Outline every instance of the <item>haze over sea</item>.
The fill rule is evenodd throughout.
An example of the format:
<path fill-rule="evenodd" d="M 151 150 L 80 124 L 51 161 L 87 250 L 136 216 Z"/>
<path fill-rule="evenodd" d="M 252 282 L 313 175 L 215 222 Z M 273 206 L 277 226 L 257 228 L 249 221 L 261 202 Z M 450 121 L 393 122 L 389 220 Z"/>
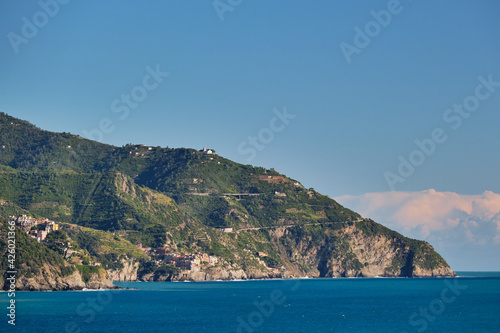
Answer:
<path fill-rule="evenodd" d="M 159 282 L 142 282 L 116 283 L 121 287 L 138 289 L 130 290 L 67 292 L 16 292 L 16 321 L 15 332 L 232 332 L 494 332 L 500 331 L 500 272 L 458 272 L 458 278 L 378 278 L 270 280 L 177 283 Z M 0 301 L 5 314 L 7 304 L 7 293 L 0 293 Z M 0 329 L 4 332 L 8 324 L 5 315 Z"/>

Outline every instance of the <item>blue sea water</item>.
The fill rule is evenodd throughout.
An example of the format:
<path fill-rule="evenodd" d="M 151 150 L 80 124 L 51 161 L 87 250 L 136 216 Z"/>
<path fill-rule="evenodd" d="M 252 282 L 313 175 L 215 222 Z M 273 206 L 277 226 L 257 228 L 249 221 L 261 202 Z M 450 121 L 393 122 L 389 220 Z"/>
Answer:
<path fill-rule="evenodd" d="M 118 283 L 121 287 L 138 288 L 131 290 L 61 292 L 17 292 L 15 296 L 16 326 L 8 325 L 7 309 L 9 298 L 7 293 L 0 293 L 0 332 L 218 332 L 458 332 L 500 332 L 500 272 L 458 272 L 459 278 L 407 278 L 311 279 L 250 281 L 153 283 L 149 282 Z"/>

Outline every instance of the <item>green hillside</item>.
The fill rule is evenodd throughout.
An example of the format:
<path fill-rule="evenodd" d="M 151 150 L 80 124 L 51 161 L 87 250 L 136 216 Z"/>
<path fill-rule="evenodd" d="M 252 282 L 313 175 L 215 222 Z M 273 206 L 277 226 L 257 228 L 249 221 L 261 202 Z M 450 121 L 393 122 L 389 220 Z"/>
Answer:
<path fill-rule="evenodd" d="M 309 272 L 323 276 L 330 274 L 367 274 L 370 264 L 353 240 L 360 235 L 365 235 L 357 242 L 374 242 L 381 237 L 387 238 L 395 257 L 383 274 L 411 276 L 415 265 L 426 269 L 449 268 L 446 263 L 427 243 L 406 238 L 342 206 L 332 199 L 304 187 L 299 182 L 272 170 L 237 163 L 217 155 L 184 148 L 177 149 L 136 145 L 117 147 L 102 144 L 67 133 L 54 133 L 41 130 L 27 122 L 0 113 L 0 216 L 29 214 L 92 229 L 65 229 L 66 235 L 74 240 L 96 260 L 104 261 L 109 268 L 119 261 L 120 256 L 139 258 L 132 248 L 101 253 L 92 246 L 105 239 L 107 249 L 124 247 L 121 240 L 154 248 L 165 246 L 183 253 L 205 252 L 217 256 L 247 271 L 277 268 L 304 275 Z M 222 232 L 220 228 L 232 228 L 231 232 Z M 255 255 L 259 252 L 267 254 L 259 258 Z M 97 230 L 108 232 L 101 235 Z"/>

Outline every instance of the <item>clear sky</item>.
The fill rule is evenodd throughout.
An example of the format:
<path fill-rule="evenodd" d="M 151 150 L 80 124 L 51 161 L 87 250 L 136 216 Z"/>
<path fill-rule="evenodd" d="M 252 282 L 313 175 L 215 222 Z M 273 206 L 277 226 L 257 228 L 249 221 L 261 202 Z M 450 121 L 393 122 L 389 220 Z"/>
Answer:
<path fill-rule="evenodd" d="M 271 167 L 325 194 L 335 197 L 366 199 L 366 193 L 388 193 L 392 190 L 413 193 L 430 190 L 472 197 L 489 191 L 500 194 L 499 164 L 500 120 L 500 3 L 496 1 L 326 1 L 285 0 L 155 1 L 78 1 L 58 0 L 26 1 L 4 0 L 0 4 L 0 110 L 31 122 L 44 129 L 71 132 L 116 145 L 135 143 L 174 147 L 213 148 L 221 155 L 242 163 Z"/>

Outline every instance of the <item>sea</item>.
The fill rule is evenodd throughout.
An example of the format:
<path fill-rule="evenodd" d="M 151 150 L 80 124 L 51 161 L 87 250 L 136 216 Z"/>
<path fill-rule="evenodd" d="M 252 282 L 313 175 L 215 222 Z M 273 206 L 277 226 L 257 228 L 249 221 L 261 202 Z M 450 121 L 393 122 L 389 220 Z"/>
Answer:
<path fill-rule="evenodd" d="M 135 332 L 298 332 L 500 332 L 500 272 L 457 272 L 458 278 L 334 278 L 197 282 L 143 282 L 115 283 L 126 289 L 118 290 L 99 290 L 55 292 L 16 292 L 14 298 L 5 292 L 0 293 L 0 332 Z M 9 308 L 11 298 L 15 300 L 15 322 Z"/>

